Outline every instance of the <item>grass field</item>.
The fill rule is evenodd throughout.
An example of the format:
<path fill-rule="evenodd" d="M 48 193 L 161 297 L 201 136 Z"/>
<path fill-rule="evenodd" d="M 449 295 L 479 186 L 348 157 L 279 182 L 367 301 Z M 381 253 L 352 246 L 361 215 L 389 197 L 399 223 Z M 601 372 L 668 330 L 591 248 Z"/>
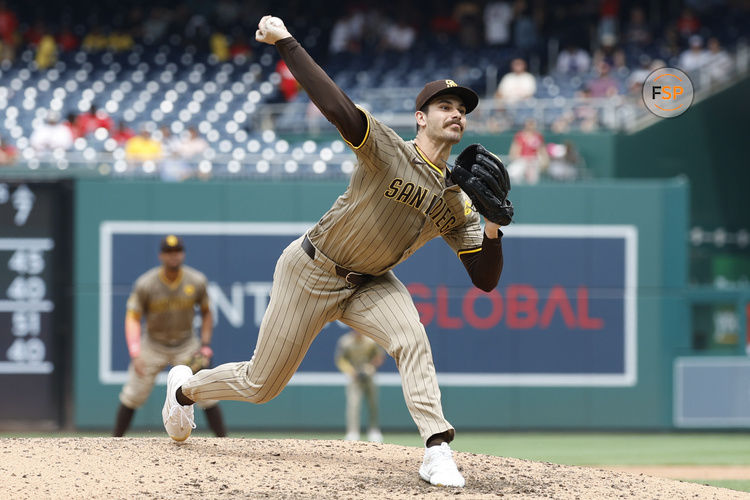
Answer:
<path fill-rule="evenodd" d="M 750 466 L 750 433 L 545 433 L 527 432 L 505 433 L 476 433 L 464 432 L 459 434 L 452 446 L 454 450 L 459 451 L 571 465 L 596 466 Z M 235 432 L 230 437 L 265 439 L 342 439 L 341 433 L 251 432 Z M 746 479 L 687 479 L 698 483 L 750 492 L 750 476 Z M 385 433 L 386 443 L 418 447 L 422 446 L 419 436 L 415 433 Z M 0 437 L 51 437 L 51 434 L 27 433 L 0 433 Z M 100 436 L 104 433 L 60 433 L 53 436 Z M 142 433 L 134 432 L 130 436 L 144 436 L 153 437 L 157 432 Z M 211 435 L 200 431 L 197 435 Z"/>

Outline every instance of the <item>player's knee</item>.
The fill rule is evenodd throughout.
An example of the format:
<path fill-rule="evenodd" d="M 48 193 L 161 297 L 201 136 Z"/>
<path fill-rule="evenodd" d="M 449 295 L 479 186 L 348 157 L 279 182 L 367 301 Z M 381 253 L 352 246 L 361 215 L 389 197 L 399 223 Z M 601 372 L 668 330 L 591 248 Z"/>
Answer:
<path fill-rule="evenodd" d="M 252 398 L 252 402 L 256 404 L 263 404 L 268 402 L 272 400 L 278 396 L 281 391 L 261 391 Z"/>
<path fill-rule="evenodd" d="M 255 404 L 263 404 L 269 402 L 279 395 L 283 388 L 284 387 L 273 386 L 270 384 L 264 384 L 260 385 L 254 385 L 255 389 L 252 393 L 246 394 L 249 401 Z"/>
<path fill-rule="evenodd" d="M 133 410 L 135 410 L 143 406 L 148 398 L 148 394 L 144 395 L 133 394 L 122 392 L 119 397 L 120 402 L 125 406 Z"/>

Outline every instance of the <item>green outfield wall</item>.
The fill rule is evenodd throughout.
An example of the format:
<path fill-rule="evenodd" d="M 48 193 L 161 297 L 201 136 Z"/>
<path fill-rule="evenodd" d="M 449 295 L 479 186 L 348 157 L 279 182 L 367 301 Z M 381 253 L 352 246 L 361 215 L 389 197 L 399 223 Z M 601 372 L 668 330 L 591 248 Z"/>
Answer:
<path fill-rule="evenodd" d="M 466 387 L 448 386 L 442 388 L 445 414 L 459 430 L 482 429 L 666 429 L 672 428 L 672 365 L 675 357 L 690 353 L 689 325 L 683 293 L 686 283 L 689 188 L 686 180 L 674 179 L 657 181 L 595 181 L 565 185 L 517 186 L 512 191 L 519 226 L 536 224 L 555 225 L 628 225 L 637 230 L 637 288 L 636 292 L 637 374 L 636 384 L 619 387 L 562 387 L 524 386 Z M 74 340 L 74 426 L 83 429 L 111 428 L 118 404 L 119 384 L 102 383 L 100 375 L 100 228 L 103 221 L 288 222 L 314 223 L 346 187 L 343 182 L 188 182 L 177 184 L 155 182 L 78 180 L 75 191 Z M 262 406 L 233 402 L 223 402 L 228 428 L 233 429 L 344 429 L 344 388 L 340 386 L 289 386 L 278 398 Z M 381 388 L 381 420 L 384 430 L 415 429 L 398 386 Z M 135 417 L 134 427 L 161 432 L 160 411 L 163 401 L 163 386 L 159 386 Z M 199 425 L 205 430 L 202 413 L 197 411 Z M 246 266 L 253 262 L 238 262 L 231 265 Z M 515 263 L 506 261 L 506 269 Z"/>

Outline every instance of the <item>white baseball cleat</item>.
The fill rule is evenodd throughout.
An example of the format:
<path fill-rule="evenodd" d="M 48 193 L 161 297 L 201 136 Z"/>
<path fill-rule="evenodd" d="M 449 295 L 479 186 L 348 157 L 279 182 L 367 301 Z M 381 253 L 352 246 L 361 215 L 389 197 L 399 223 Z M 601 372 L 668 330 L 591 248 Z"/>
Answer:
<path fill-rule="evenodd" d="M 378 429 L 370 429 L 367 437 L 369 442 L 382 443 L 383 441 L 383 436 L 380 430 Z"/>
<path fill-rule="evenodd" d="M 419 474 L 422 479 L 434 485 L 441 486 L 464 487 L 465 483 L 465 479 L 458 470 L 456 465 L 452 457 L 452 452 L 448 444 L 444 442 L 439 446 L 435 446 L 426 448 L 423 462 L 419 470 Z"/>
<path fill-rule="evenodd" d="M 349 441 L 359 441 L 361 435 L 357 432 L 348 432 L 345 436 L 344 440 Z"/>
<path fill-rule="evenodd" d="M 174 440 L 180 442 L 184 441 L 188 438 L 195 427 L 193 405 L 183 406 L 177 402 L 175 392 L 180 387 L 193 375 L 192 371 L 189 366 L 179 365 L 172 368 L 168 373 L 166 395 L 165 402 L 162 411 L 163 422 L 165 429 L 170 437 Z"/>

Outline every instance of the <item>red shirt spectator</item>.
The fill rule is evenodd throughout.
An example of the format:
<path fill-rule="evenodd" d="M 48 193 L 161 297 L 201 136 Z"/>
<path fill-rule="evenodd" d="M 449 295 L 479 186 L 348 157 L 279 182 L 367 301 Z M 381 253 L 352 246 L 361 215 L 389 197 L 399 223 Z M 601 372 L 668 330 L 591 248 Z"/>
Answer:
<path fill-rule="evenodd" d="M 0 137 L 0 165 L 10 165 L 14 163 L 18 155 L 18 150 L 12 145 L 8 144 Z"/>
<path fill-rule="evenodd" d="M 116 129 L 112 133 L 111 137 L 119 144 L 117 145 L 122 145 L 128 141 L 131 138 L 135 136 L 135 132 L 131 129 L 123 122 L 121 121 Z"/>
<path fill-rule="evenodd" d="M 36 46 L 40 41 L 42 37 L 46 34 L 46 30 L 43 22 L 37 20 L 34 25 L 28 28 L 24 33 L 23 38 L 26 43 L 30 45 Z"/>
<path fill-rule="evenodd" d="M 113 127 L 112 119 L 103 110 L 97 110 L 96 105 L 91 105 L 90 110 L 87 112 L 77 116 L 75 125 L 79 129 L 81 136 L 85 136 L 99 128 L 104 128 L 109 131 L 111 131 Z"/>
<path fill-rule="evenodd" d="M 76 139 L 82 136 L 81 132 L 78 126 L 76 117 L 74 113 L 70 113 L 66 116 L 66 120 L 62 123 L 70 129 L 73 139 Z"/>
<path fill-rule="evenodd" d="M 685 8 L 677 21 L 677 28 L 681 36 L 685 38 L 697 33 L 701 26 L 701 22 L 700 21 L 690 8 Z"/>
<path fill-rule="evenodd" d="M 77 49 L 79 45 L 79 40 L 73 33 L 70 29 L 66 28 L 58 35 L 57 40 L 58 45 L 63 52 L 69 52 Z"/>
<path fill-rule="evenodd" d="M 0 2 L 0 38 L 4 44 L 15 45 L 14 35 L 18 27 L 18 19 L 14 12 L 13 12 L 7 8 L 6 2 Z"/>
<path fill-rule="evenodd" d="M 518 144 L 518 157 L 536 157 L 540 151 L 546 145 L 542 134 L 534 130 L 521 130 L 515 134 L 513 141 Z"/>
<path fill-rule="evenodd" d="M 232 58 L 239 56 L 244 56 L 249 57 L 252 53 L 252 49 L 244 36 L 237 36 L 233 42 L 230 47 L 230 54 Z"/>
<path fill-rule="evenodd" d="M 281 76 L 280 89 L 284 97 L 285 101 L 290 102 L 296 97 L 300 90 L 300 86 L 286 64 L 284 60 L 279 60 L 276 66 L 276 72 Z"/>

